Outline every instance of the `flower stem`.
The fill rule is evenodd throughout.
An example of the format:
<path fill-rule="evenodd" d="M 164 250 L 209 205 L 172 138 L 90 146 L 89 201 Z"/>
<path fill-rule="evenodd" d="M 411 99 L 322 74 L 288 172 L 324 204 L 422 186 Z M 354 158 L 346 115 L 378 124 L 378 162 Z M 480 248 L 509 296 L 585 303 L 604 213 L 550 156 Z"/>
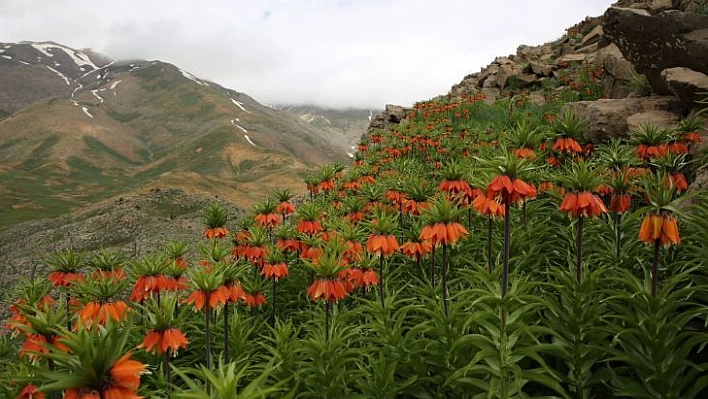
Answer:
<path fill-rule="evenodd" d="M 576 249 L 576 276 L 579 283 L 582 282 L 582 246 L 583 224 L 584 219 L 583 215 L 579 215 L 578 218 Z"/>
<path fill-rule="evenodd" d="M 616 259 L 620 259 L 621 247 L 621 222 L 622 214 L 620 213 L 615 213 L 614 215 L 616 234 Z"/>
<path fill-rule="evenodd" d="M 166 390 L 169 398 L 170 396 L 171 398 L 171 391 L 172 387 L 171 380 L 171 375 L 170 356 L 169 351 L 165 351 L 164 355 L 163 356 L 163 363 L 164 373 L 166 384 Z"/>
<path fill-rule="evenodd" d="M 331 307 L 331 303 L 328 299 L 325 303 L 325 338 L 327 342 L 329 339 L 329 333 L 330 327 L 329 329 L 330 319 Z"/>
<path fill-rule="evenodd" d="M 383 255 L 380 255 L 380 268 L 379 272 L 380 278 L 379 289 L 379 293 L 382 309 L 385 308 L 385 299 L 384 278 L 384 259 Z"/>
<path fill-rule="evenodd" d="M 658 288 L 658 277 L 659 269 L 658 271 L 659 261 L 659 252 L 661 243 L 659 239 L 656 239 L 654 245 L 654 253 L 651 272 L 652 276 L 652 297 L 656 297 Z"/>
<path fill-rule="evenodd" d="M 273 279 L 272 284 L 272 310 L 273 314 L 272 317 L 272 325 L 274 328 L 276 323 L 277 317 L 277 310 L 276 306 L 277 292 L 277 286 L 276 279 Z"/>
<path fill-rule="evenodd" d="M 229 307 L 229 303 L 224 304 L 224 359 L 227 364 L 230 360 L 229 337 L 230 334 L 229 319 L 230 310 Z"/>
<path fill-rule="evenodd" d="M 488 218 L 488 237 L 487 250 L 488 266 L 488 270 L 490 274 L 493 272 L 493 219 L 490 215 Z"/>
<path fill-rule="evenodd" d="M 435 268 L 434 270 L 435 264 L 435 245 L 433 245 L 431 251 L 431 255 L 430 274 L 430 278 L 431 286 L 434 287 L 435 285 Z"/>
<path fill-rule="evenodd" d="M 506 296 L 508 289 L 509 267 L 510 238 L 510 217 L 509 194 L 505 193 L 503 196 L 503 201 L 505 209 L 504 220 L 504 232 L 503 255 L 503 263 L 502 286 L 502 297 Z"/>
<path fill-rule="evenodd" d="M 209 303 L 209 297 L 211 293 L 207 293 L 207 298 L 206 300 L 207 304 L 205 307 L 205 356 L 206 354 L 205 362 L 207 370 L 211 370 L 211 364 L 212 366 L 211 357 L 211 333 L 210 329 L 211 315 L 211 308 L 208 303 Z"/>
<path fill-rule="evenodd" d="M 445 316 L 449 316 L 448 294 L 447 279 L 447 244 L 443 243 L 442 248 L 441 273 L 442 291 L 443 307 Z"/>

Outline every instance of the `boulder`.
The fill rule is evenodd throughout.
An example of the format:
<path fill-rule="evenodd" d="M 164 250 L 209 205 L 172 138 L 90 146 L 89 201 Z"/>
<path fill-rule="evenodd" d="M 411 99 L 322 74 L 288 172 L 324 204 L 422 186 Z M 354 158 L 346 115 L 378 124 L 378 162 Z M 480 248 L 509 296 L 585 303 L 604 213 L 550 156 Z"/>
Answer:
<path fill-rule="evenodd" d="M 588 123 L 587 135 L 589 140 L 598 143 L 616 137 L 627 137 L 630 126 L 645 120 L 657 121 L 661 118 L 675 121 L 686 111 L 681 102 L 672 96 L 652 96 L 654 97 L 611 99 L 603 99 L 595 101 L 583 101 L 565 104 L 564 108 L 572 110 L 576 116 L 585 119 Z"/>
<path fill-rule="evenodd" d="M 603 34 L 602 25 L 596 25 L 589 33 L 585 35 L 580 44 L 581 48 L 592 44 L 598 43 Z"/>
<path fill-rule="evenodd" d="M 524 72 L 528 73 L 532 73 L 539 76 L 544 77 L 548 77 L 552 75 L 554 68 L 552 65 L 544 64 L 540 62 L 534 61 L 530 61 L 527 68 L 524 69 Z"/>
<path fill-rule="evenodd" d="M 378 129 L 384 129 L 391 124 L 399 124 L 404 122 L 413 109 L 397 105 L 387 104 L 384 110 L 373 117 L 366 131 L 370 131 Z"/>
<path fill-rule="evenodd" d="M 637 71 L 645 75 L 655 94 L 665 95 L 672 94 L 660 73 L 665 69 L 676 67 L 686 67 L 702 73 L 708 73 L 708 16 L 674 10 L 665 11 L 655 15 L 646 10 L 630 8 L 610 7 L 603 16 L 603 26 L 604 38 L 617 45 L 626 59 L 632 63 Z"/>
<path fill-rule="evenodd" d="M 657 110 L 651 110 L 649 111 L 636 113 L 626 118 L 627 128 L 628 131 L 641 128 L 641 125 L 650 124 L 660 128 L 670 128 L 675 127 L 679 119 L 679 115 L 671 111 Z"/>
<path fill-rule="evenodd" d="M 631 93 L 630 82 L 638 76 L 638 74 L 631 63 L 625 59 L 618 47 L 613 42 L 609 45 L 598 50 L 596 54 L 595 65 L 605 71 L 604 85 L 605 89 L 604 98 L 613 99 L 626 97 Z"/>
<path fill-rule="evenodd" d="M 696 102 L 708 98 L 708 75 L 683 67 L 676 67 L 663 70 L 661 75 L 664 80 L 671 91 L 675 95 L 689 107 L 697 106 Z"/>
<path fill-rule="evenodd" d="M 586 60 L 586 54 L 580 53 L 569 53 L 571 54 L 567 54 L 563 55 L 557 59 L 557 63 L 559 64 L 575 62 L 582 62 Z"/>

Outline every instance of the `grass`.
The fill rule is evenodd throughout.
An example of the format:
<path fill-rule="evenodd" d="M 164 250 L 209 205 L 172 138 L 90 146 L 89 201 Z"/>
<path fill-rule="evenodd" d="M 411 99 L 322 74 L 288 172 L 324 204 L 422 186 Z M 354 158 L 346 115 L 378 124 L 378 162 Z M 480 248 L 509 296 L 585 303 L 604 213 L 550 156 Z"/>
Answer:
<path fill-rule="evenodd" d="M 127 164 L 134 165 L 139 164 L 114 150 L 104 144 L 99 140 L 93 137 L 89 136 L 84 136 L 83 139 L 84 141 L 91 150 L 101 155 L 105 154 L 123 162 Z"/>
<path fill-rule="evenodd" d="M 117 111 L 113 110 L 108 110 L 107 112 L 110 117 L 115 120 L 120 122 L 127 123 L 132 121 L 142 115 L 139 112 L 121 113 Z"/>

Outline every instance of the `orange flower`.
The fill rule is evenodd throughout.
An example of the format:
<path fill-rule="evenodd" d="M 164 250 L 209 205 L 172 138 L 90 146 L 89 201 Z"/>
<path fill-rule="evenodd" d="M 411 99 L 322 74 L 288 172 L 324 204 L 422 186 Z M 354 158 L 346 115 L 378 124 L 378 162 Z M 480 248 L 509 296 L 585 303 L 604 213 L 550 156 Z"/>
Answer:
<path fill-rule="evenodd" d="M 286 264 L 282 262 L 275 264 L 265 263 L 260 274 L 264 275 L 266 278 L 273 279 L 276 281 L 280 278 L 284 277 L 288 275 L 288 268 Z"/>
<path fill-rule="evenodd" d="M 507 194 L 509 201 L 515 203 L 522 202 L 529 198 L 535 198 L 537 194 L 535 187 L 531 184 L 529 184 L 518 178 L 517 178 L 512 181 L 510 177 L 506 175 L 497 175 L 487 187 L 487 193 L 489 198 L 503 198 Z"/>
<path fill-rule="evenodd" d="M 164 354 L 169 348 L 171 351 L 173 356 L 175 356 L 180 348 L 186 348 L 189 342 L 185 335 L 177 328 L 171 328 L 163 331 L 149 331 L 140 347 L 144 347 L 147 352 L 153 352 L 159 355 Z"/>
<path fill-rule="evenodd" d="M 224 227 L 216 227 L 214 228 L 207 228 L 204 233 L 204 237 L 208 239 L 217 238 L 222 238 L 226 237 L 229 233 L 228 229 Z"/>
<path fill-rule="evenodd" d="M 313 282 L 307 291 L 307 294 L 314 302 L 320 299 L 331 302 L 335 302 L 346 297 L 347 293 L 344 283 L 340 280 L 322 279 Z"/>
<path fill-rule="evenodd" d="M 483 215 L 490 217 L 503 217 L 505 212 L 505 208 L 503 204 L 501 204 L 495 200 L 491 199 L 484 195 L 478 195 L 475 199 L 472 204 L 473 208 L 479 213 Z"/>
<path fill-rule="evenodd" d="M 597 196 L 588 191 L 584 191 L 579 193 L 571 192 L 566 194 L 560 208 L 561 211 L 568 212 L 572 217 L 583 216 L 597 216 L 608 211 L 601 199 Z"/>
<path fill-rule="evenodd" d="M 319 221 L 314 221 L 304 220 L 299 223 L 297 227 L 296 226 L 297 231 L 310 236 L 316 235 L 324 230 Z"/>
<path fill-rule="evenodd" d="M 388 256 L 392 254 L 399 249 L 399 245 L 395 236 L 393 235 L 371 235 L 367 241 L 366 246 L 367 251 L 371 253 L 375 253 L 384 256 Z"/>
<path fill-rule="evenodd" d="M 246 293 L 244 299 L 244 300 L 247 306 L 252 307 L 259 307 L 266 303 L 266 299 L 262 292 L 258 292 L 254 294 Z"/>
<path fill-rule="evenodd" d="M 560 138 L 555 141 L 552 148 L 558 152 L 575 153 L 579 153 L 583 151 L 583 150 L 579 143 L 575 139 L 571 138 Z"/>
<path fill-rule="evenodd" d="M 37 387 L 33 384 L 27 384 L 22 390 L 17 398 L 18 399 L 45 399 L 45 394 L 37 390 Z"/>
<path fill-rule="evenodd" d="M 409 241 L 400 246 L 400 250 L 404 255 L 408 257 L 417 259 L 425 255 L 432 250 L 432 244 L 428 241 L 421 241 L 417 242 Z"/>
<path fill-rule="evenodd" d="M 280 202 L 276 207 L 275 209 L 276 213 L 280 214 L 285 215 L 291 214 L 295 212 L 295 206 L 289 202 L 285 201 L 284 202 Z"/>
<path fill-rule="evenodd" d="M 531 160 L 535 159 L 536 157 L 534 150 L 529 148 L 521 148 L 519 149 L 515 149 L 514 152 L 516 158 L 520 159 L 525 158 Z"/>
<path fill-rule="evenodd" d="M 139 301 L 149 298 L 153 293 L 157 293 L 162 290 L 166 290 L 170 289 L 174 286 L 172 282 L 168 281 L 168 278 L 164 275 L 145 275 L 139 277 L 136 282 L 131 293 L 130 300 L 133 301 Z"/>
<path fill-rule="evenodd" d="M 618 213 L 625 213 L 630 209 L 631 205 L 631 196 L 628 194 L 613 194 L 611 197 L 610 207 L 610 211 Z"/>
<path fill-rule="evenodd" d="M 439 184 L 438 188 L 442 191 L 446 192 L 452 196 L 455 196 L 466 191 L 472 189 L 467 182 L 463 180 L 444 180 Z"/>
<path fill-rule="evenodd" d="M 90 328 L 95 325 L 105 325 L 109 320 L 118 321 L 122 320 L 128 308 L 125 302 L 121 301 L 111 302 L 105 302 L 89 301 L 78 313 L 78 317 L 83 327 Z"/>
<path fill-rule="evenodd" d="M 676 194 L 686 190 L 688 187 L 688 183 L 684 174 L 682 173 L 675 173 L 665 178 L 663 182 L 665 188 L 669 188 L 673 184 Z"/>
<path fill-rule="evenodd" d="M 268 213 L 266 214 L 258 214 L 254 216 L 254 221 L 259 225 L 267 228 L 271 228 L 280 225 L 280 217 L 275 213 Z"/>
<path fill-rule="evenodd" d="M 134 394 L 140 388 L 140 375 L 146 373 L 146 366 L 138 361 L 130 360 L 131 353 L 127 353 L 117 361 L 109 371 L 109 374 L 111 378 L 110 387 L 113 388 L 121 388 Z M 109 397 L 106 390 L 104 396 Z"/>
<path fill-rule="evenodd" d="M 439 245 L 454 244 L 459 241 L 459 239 L 467 235 L 468 231 L 459 223 L 436 223 L 433 225 L 428 225 L 424 226 L 420 234 L 420 240 L 429 242 L 434 246 Z"/>
<path fill-rule="evenodd" d="M 651 213 L 645 216 L 639 231 L 639 239 L 644 242 L 650 244 L 654 244 L 658 239 L 666 247 L 680 244 L 680 237 L 677 224 L 675 217 L 668 215 L 651 214 Z"/>
<path fill-rule="evenodd" d="M 218 289 L 213 291 L 208 292 L 200 291 L 198 290 L 189 295 L 185 302 L 194 306 L 194 310 L 198 311 L 205 307 L 204 306 L 208 304 L 209 308 L 214 308 L 219 307 L 225 304 L 228 300 L 227 295 L 223 290 Z"/>
<path fill-rule="evenodd" d="M 49 275 L 49 279 L 52 284 L 57 287 L 64 286 L 62 287 L 67 287 L 71 286 L 75 282 L 82 282 L 85 278 L 83 272 L 68 272 L 54 271 Z"/>

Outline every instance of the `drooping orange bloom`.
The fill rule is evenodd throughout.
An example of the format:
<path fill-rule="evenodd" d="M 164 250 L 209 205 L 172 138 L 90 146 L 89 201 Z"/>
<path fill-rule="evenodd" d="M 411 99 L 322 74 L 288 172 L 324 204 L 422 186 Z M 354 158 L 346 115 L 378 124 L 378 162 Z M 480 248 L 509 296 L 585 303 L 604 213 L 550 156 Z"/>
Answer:
<path fill-rule="evenodd" d="M 414 259 L 418 259 L 424 256 L 432 250 L 432 245 L 430 241 L 418 241 L 416 242 L 412 241 L 408 241 L 400 246 L 400 251 L 406 256 Z"/>
<path fill-rule="evenodd" d="M 296 228 L 298 232 L 311 236 L 313 236 L 323 231 L 324 229 L 319 221 L 302 220 Z"/>
<path fill-rule="evenodd" d="M 38 334 L 28 334 L 23 344 L 18 353 L 20 357 L 26 356 L 32 359 L 38 358 L 38 355 L 41 354 L 48 353 L 49 349 L 47 346 L 47 339 L 44 335 Z"/>
<path fill-rule="evenodd" d="M 224 227 L 216 227 L 214 228 L 207 228 L 204 233 L 204 237 L 208 239 L 217 238 L 222 238 L 226 237 L 229 233 L 228 229 Z"/>
<path fill-rule="evenodd" d="M 340 278 L 351 284 L 351 290 L 359 287 L 368 289 L 379 284 L 380 282 L 378 275 L 373 269 L 366 268 L 364 269 L 356 267 L 352 267 L 344 270 L 340 273 Z"/>
<path fill-rule="evenodd" d="M 267 302 L 265 297 L 263 293 L 262 292 L 258 292 L 253 294 L 247 293 L 245 295 L 244 300 L 247 306 L 252 307 L 259 307 L 266 303 Z"/>
<path fill-rule="evenodd" d="M 583 152 L 581 145 L 574 139 L 572 138 L 558 138 L 554 143 L 552 149 L 558 152 L 567 153 L 573 153 L 571 154 Z"/>
<path fill-rule="evenodd" d="M 274 213 L 267 213 L 265 214 L 258 214 L 254 216 L 254 220 L 256 224 L 267 228 L 272 228 L 280 224 L 280 218 L 278 214 Z"/>
<path fill-rule="evenodd" d="M 665 188 L 669 189 L 668 188 L 673 185 L 676 193 L 684 192 L 688 187 L 688 183 L 684 174 L 682 173 L 674 173 L 664 179 L 663 183 Z"/>
<path fill-rule="evenodd" d="M 545 181 L 539 184 L 538 191 L 541 192 L 545 192 L 552 191 L 554 188 L 553 182 Z"/>
<path fill-rule="evenodd" d="M 318 183 L 317 188 L 319 190 L 327 192 L 334 189 L 335 185 L 333 179 L 327 179 L 329 180 L 325 180 Z"/>
<path fill-rule="evenodd" d="M 568 212 L 570 216 L 575 217 L 582 215 L 583 216 L 600 216 L 598 215 L 608 212 L 602 200 L 596 195 L 588 191 L 584 191 L 582 192 L 570 192 L 566 194 L 562 203 L 559 208 L 561 211 Z"/>
<path fill-rule="evenodd" d="M 512 181 L 510 177 L 506 175 L 497 175 L 489 184 L 487 187 L 487 193 L 489 198 L 503 198 L 506 194 L 508 197 L 510 202 L 516 203 L 525 201 L 526 199 L 535 198 L 537 194 L 535 187 L 531 184 L 527 183 L 517 177 Z"/>
<path fill-rule="evenodd" d="M 300 241 L 290 238 L 280 238 L 276 241 L 275 246 L 283 252 L 298 252 L 300 249 Z"/>
<path fill-rule="evenodd" d="M 663 215 L 650 213 L 645 216 L 639 231 L 639 239 L 644 242 L 650 244 L 654 244 L 658 239 L 666 247 L 680 244 L 680 237 L 676 220 L 672 215 Z"/>
<path fill-rule="evenodd" d="M 174 283 L 169 281 L 167 276 L 161 274 L 159 275 L 144 275 L 139 277 L 136 282 L 131 293 L 130 300 L 133 301 L 140 301 L 146 299 L 152 295 L 152 294 L 160 292 L 162 290 L 174 289 Z"/>
<path fill-rule="evenodd" d="M 342 252 L 342 259 L 344 264 L 356 263 L 361 261 L 363 257 L 363 246 L 360 242 L 351 240 L 346 240 L 345 245 L 346 249 Z"/>
<path fill-rule="evenodd" d="M 422 228 L 420 235 L 420 240 L 430 242 L 433 246 L 450 244 L 451 245 L 457 243 L 460 239 L 468 234 L 468 232 L 465 227 L 458 223 L 440 223 L 442 222 L 431 225 L 427 225 Z"/>
<path fill-rule="evenodd" d="M 95 325 L 105 325 L 110 320 L 117 321 L 121 321 L 126 314 L 128 309 L 127 304 L 123 301 L 107 302 L 89 301 L 78 313 L 78 318 L 84 328 L 90 328 Z"/>
<path fill-rule="evenodd" d="M 463 193 L 471 189 L 468 183 L 464 180 L 443 180 L 438 187 L 440 190 L 445 192 L 454 197 L 461 193 Z"/>
<path fill-rule="evenodd" d="M 601 184 L 597 187 L 596 187 L 594 191 L 599 195 L 608 195 L 612 194 L 615 190 L 610 186 L 605 184 Z"/>
<path fill-rule="evenodd" d="M 177 328 L 172 327 L 163 331 L 149 331 L 140 347 L 145 348 L 146 352 L 151 352 L 160 355 L 170 350 L 172 355 L 175 356 L 180 348 L 185 349 L 189 342 L 186 336 Z"/>
<path fill-rule="evenodd" d="M 517 159 L 521 159 L 523 158 L 531 160 L 535 159 L 536 157 L 534 150 L 529 148 L 519 148 L 521 149 L 516 149 L 514 150 L 514 154 Z"/>
<path fill-rule="evenodd" d="M 419 202 L 415 200 L 411 199 L 404 202 L 403 207 L 403 212 L 416 216 L 421 214 L 421 211 L 427 209 L 428 205 L 426 201 Z"/>
<path fill-rule="evenodd" d="M 69 272 L 53 271 L 48 277 L 51 283 L 56 287 L 67 287 L 71 286 L 75 282 L 83 282 L 85 279 L 84 273 L 80 272 Z"/>
<path fill-rule="evenodd" d="M 140 375 L 146 373 L 146 366 L 140 362 L 130 359 L 132 353 L 128 353 L 117 361 L 113 367 L 108 371 L 111 378 L 110 388 L 121 388 L 136 393 L 140 386 Z M 105 397 L 111 397 L 106 392 Z"/>
<path fill-rule="evenodd" d="M 659 145 L 651 145 L 639 144 L 636 150 L 636 154 L 640 159 L 645 160 L 665 156 L 669 151 L 668 144 L 664 143 Z"/>
<path fill-rule="evenodd" d="M 17 398 L 18 399 L 44 399 L 46 395 L 42 392 L 37 390 L 39 388 L 33 384 L 27 384 L 22 390 Z"/>
<path fill-rule="evenodd" d="M 275 212 L 282 215 L 287 215 L 291 214 L 295 212 L 295 207 L 292 203 L 285 201 L 283 201 L 278 204 L 275 209 Z"/>
<path fill-rule="evenodd" d="M 210 308 L 214 308 L 223 306 L 228 300 L 227 293 L 222 290 L 217 289 L 217 290 L 207 292 L 198 290 L 191 293 L 185 301 L 188 304 L 194 306 L 194 310 L 197 311 L 201 310 L 206 304 Z"/>
<path fill-rule="evenodd" d="M 504 205 L 493 199 L 489 198 L 485 195 L 478 195 L 475 199 L 472 204 L 473 208 L 480 214 L 490 217 L 504 217 L 505 209 Z"/>
<path fill-rule="evenodd" d="M 366 243 L 366 249 L 368 252 L 378 254 L 382 256 L 388 256 L 392 254 L 399 249 L 399 245 L 397 240 L 394 235 L 376 235 L 374 234 L 369 237 Z"/>
<path fill-rule="evenodd" d="M 630 209 L 631 205 L 631 196 L 628 194 L 612 194 L 610 202 L 610 211 L 621 214 L 626 212 Z"/>
<path fill-rule="evenodd" d="M 679 155 L 688 153 L 688 147 L 685 143 L 681 142 L 673 142 L 675 143 L 670 143 L 668 146 L 668 151 L 673 154 Z"/>
<path fill-rule="evenodd" d="M 402 206 L 403 203 L 408 199 L 405 193 L 400 191 L 394 190 L 387 190 L 385 196 L 386 196 L 386 200 L 397 206 Z"/>
<path fill-rule="evenodd" d="M 681 140 L 687 143 L 697 143 L 701 141 L 701 135 L 696 132 L 687 132 L 689 133 L 685 133 L 681 136 Z"/>
<path fill-rule="evenodd" d="M 288 266 L 283 262 L 274 264 L 268 263 L 264 264 L 262 269 L 261 274 L 267 278 L 272 279 L 276 281 L 279 279 L 288 275 Z"/>
<path fill-rule="evenodd" d="M 346 297 L 348 293 L 344 283 L 340 280 L 324 279 L 320 279 L 314 281 L 308 289 L 307 294 L 314 302 L 320 299 L 331 302 L 336 302 Z"/>

